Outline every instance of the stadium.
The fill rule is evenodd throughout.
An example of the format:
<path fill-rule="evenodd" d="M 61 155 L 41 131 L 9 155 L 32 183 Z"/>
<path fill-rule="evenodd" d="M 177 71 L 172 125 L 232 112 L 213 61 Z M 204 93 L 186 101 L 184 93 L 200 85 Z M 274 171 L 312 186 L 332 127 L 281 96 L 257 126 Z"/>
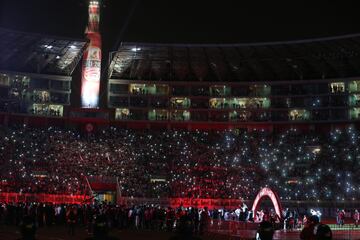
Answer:
<path fill-rule="evenodd" d="M 43 236 L 51 237 L 53 233 L 45 226 L 68 224 L 70 233 L 63 239 L 81 239 L 82 235 L 73 236 L 75 226 L 97 239 L 105 239 L 103 229 L 96 230 L 97 222 L 103 220 L 113 236 L 119 228 L 131 235 L 139 231 L 177 233 L 185 221 L 191 222 L 192 229 L 184 239 L 193 239 L 193 234 L 205 239 L 254 239 L 256 233 L 262 234 L 262 223 L 272 223 L 274 239 L 312 239 L 302 235 L 305 229 L 316 226 L 330 226 L 333 239 L 360 239 L 360 233 L 358 229 L 360 196 L 360 34 L 351 34 L 301 40 L 230 44 L 201 44 L 122 42 L 106 56 L 102 56 L 102 42 L 99 26 L 101 4 L 96 0 L 88 1 L 88 21 L 85 38 L 79 39 L 0 28 L 0 225 L 23 226 L 25 216 L 30 217 Z M 11 239 L 8 232 L 0 231 L 0 237 Z M 161 235 L 150 235 L 155 239 L 167 239 Z"/>

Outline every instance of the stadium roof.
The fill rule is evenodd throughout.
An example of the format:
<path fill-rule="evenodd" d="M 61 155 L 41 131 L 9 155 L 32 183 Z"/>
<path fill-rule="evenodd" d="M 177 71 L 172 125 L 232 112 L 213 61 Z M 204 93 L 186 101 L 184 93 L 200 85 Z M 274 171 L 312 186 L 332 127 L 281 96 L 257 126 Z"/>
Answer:
<path fill-rule="evenodd" d="M 234 82 L 290 80 L 299 80 L 350 77 L 360 76 L 360 34 L 354 34 L 329 38 L 313 39 L 296 41 L 243 44 L 160 44 L 138 43 L 122 43 L 117 52 L 111 53 L 111 61 L 109 72 L 110 78 L 145 80 L 180 81 L 209 81 Z"/>
<path fill-rule="evenodd" d="M 87 40 L 81 39 L 68 39 L 60 37 L 56 37 L 30 33 L 19 32 L 2 28 L 0 28 L 0 69 L 3 70 L 24 72 L 63 75 L 71 75 L 82 55 L 87 45 Z"/>

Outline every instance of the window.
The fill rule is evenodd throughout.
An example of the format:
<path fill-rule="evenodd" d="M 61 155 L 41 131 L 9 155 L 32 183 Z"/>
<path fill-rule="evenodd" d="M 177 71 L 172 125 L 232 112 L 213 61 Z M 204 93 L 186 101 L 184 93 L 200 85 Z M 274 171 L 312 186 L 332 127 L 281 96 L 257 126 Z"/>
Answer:
<path fill-rule="evenodd" d="M 245 97 L 249 96 L 249 87 L 247 86 L 233 86 L 231 90 L 232 94 L 232 96 L 238 96 Z"/>
<path fill-rule="evenodd" d="M 219 97 L 228 96 L 231 94 L 231 87 L 224 85 L 213 85 L 215 86 L 210 86 L 210 95 L 215 97 Z"/>
<path fill-rule="evenodd" d="M 15 87 L 22 88 L 28 88 L 30 83 L 30 78 L 26 76 L 20 75 L 14 75 L 10 76 L 10 85 Z M 47 86 L 46 87 L 47 89 Z"/>
<path fill-rule="evenodd" d="M 255 84 L 257 85 L 251 85 L 249 88 L 249 92 L 250 90 L 249 96 L 269 96 L 271 93 L 271 87 L 269 85 L 263 84 L 264 85 L 260 84 L 261 85 Z"/>
<path fill-rule="evenodd" d="M 69 104 L 70 103 L 69 99 L 70 99 L 69 95 L 71 94 L 67 93 L 51 92 L 50 95 L 50 101 L 53 103 L 65 104 Z"/>
<path fill-rule="evenodd" d="M 296 109 L 289 111 L 289 120 L 293 121 L 306 120 L 310 119 L 310 115 L 309 111 L 308 111 L 304 109 Z"/>
<path fill-rule="evenodd" d="M 10 79 L 8 75 L 6 74 L 0 74 L 0 85 L 9 86 L 10 86 Z"/>
<path fill-rule="evenodd" d="M 311 112 L 311 118 L 314 120 L 329 120 L 330 114 L 329 115 L 329 110 L 327 109 L 320 109 L 322 110 L 317 109 L 313 109 Z"/>
<path fill-rule="evenodd" d="M 291 99 L 289 98 L 273 98 L 272 100 L 272 104 L 271 104 L 273 108 L 287 108 L 291 106 Z"/>
<path fill-rule="evenodd" d="M 155 86 L 155 94 L 160 95 L 168 95 L 169 93 L 169 86 L 164 84 L 158 84 L 153 86 Z"/>
<path fill-rule="evenodd" d="M 186 110 L 174 110 L 171 115 L 171 120 L 178 121 L 186 121 L 190 120 L 190 112 Z"/>
<path fill-rule="evenodd" d="M 32 105 L 32 106 L 29 110 L 29 111 L 31 114 L 40 115 L 55 116 L 59 117 L 63 116 L 63 105 L 49 104 L 51 105 L 44 104 L 40 104 L 36 103 Z"/>
<path fill-rule="evenodd" d="M 229 106 L 230 101 L 225 98 L 212 98 L 209 100 L 209 104 L 210 108 L 221 109 L 228 108 Z"/>
<path fill-rule="evenodd" d="M 272 95 L 279 96 L 284 95 L 286 95 L 284 96 L 289 95 L 290 90 L 289 85 L 273 85 L 271 90 L 272 94 Z"/>
<path fill-rule="evenodd" d="M 129 119 L 130 115 L 130 112 L 128 108 L 116 108 L 115 115 L 115 119 L 118 120 L 125 120 Z"/>
<path fill-rule="evenodd" d="M 254 111 L 252 114 L 251 119 L 249 120 L 254 121 L 269 121 L 270 119 L 270 114 L 269 112 L 261 111 Z"/>
<path fill-rule="evenodd" d="M 270 99 L 266 98 L 233 98 L 229 99 L 223 98 L 213 98 L 209 100 L 210 109 L 211 108 L 221 109 L 230 108 L 232 109 L 249 108 L 255 109 L 260 108 L 269 108 L 270 106 Z"/>
<path fill-rule="evenodd" d="M 63 116 L 63 106 L 61 105 L 49 105 L 49 110 L 48 115 L 53 116 Z"/>
<path fill-rule="evenodd" d="M 210 115 L 210 121 L 217 122 L 227 122 L 229 119 L 229 114 L 227 112 L 223 111 L 219 112 L 211 112 Z"/>
<path fill-rule="evenodd" d="M 348 111 L 344 109 L 331 109 L 330 112 L 330 119 L 335 120 L 344 120 L 348 119 L 348 117 L 349 111 Z"/>
<path fill-rule="evenodd" d="M 70 89 L 70 81 L 62 81 L 52 80 L 50 81 L 51 89 L 63 91 L 69 91 Z"/>
<path fill-rule="evenodd" d="M 174 108 L 189 108 L 191 103 L 190 99 L 189 98 L 179 97 L 174 97 L 170 99 L 171 103 L 171 107 Z"/>
<path fill-rule="evenodd" d="M 329 102 L 329 97 L 327 96 L 323 97 L 317 96 L 319 97 L 306 98 L 304 99 L 304 103 L 305 107 L 314 107 L 312 108 L 320 107 L 324 107 L 328 106 Z"/>
<path fill-rule="evenodd" d="M 191 119 L 194 121 L 208 121 L 208 113 L 205 111 L 194 111 L 196 112 L 191 112 Z"/>
<path fill-rule="evenodd" d="M 233 110 L 235 111 L 230 111 L 229 114 L 229 120 L 232 121 L 236 122 L 237 121 L 248 121 L 250 119 L 251 115 L 252 114 L 248 111 L 242 110 Z"/>
<path fill-rule="evenodd" d="M 350 110 L 350 119 L 355 120 L 356 120 L 360 119 L 360 108 L 353 108 L 351 109 Z"/>
<path fill-rule="evenodd" d="M 172 95 L 175 96 L 185 96 L 189 94 L 189 87 L 185 86 L 174 86 L 172 89 Z"/>
<path fill-rule="evenodd" d="M 148 105 L 148 99 L 144 97 L 131 97 L 130 100 L 130 106 L 135 107 L 147 107 Z"/>
<path fill-rule="evenodd" d="M 148 114 L 147 110 L 146 112 L 142 110 L 136 109 L 131 109 L 130 114 L 129 116 L 131 120 L 147 120 L 148 118 Z"/>
<path fill-rule="evenodd" d="M 132 94 L 141 94 L 146 95 L 144 94 L 157 95 L 168 95 L 169 91 L 169 86 L 164 84 L 158 84 L 160 85 L 152 84 L 130 84 L 129 87 L 129 92 Z"/>
<path fill-rule="evenodd" d="M 47 115 L 48 111 L 48 105 L 44 104 L 33 104 L 32 108 L 30 109 L 30 113 L 37 115 Z"/>
<path fill-rule="evenodd" d="M 270 99 L 266 98 L 252 98 L 248 99 L 246 104 L 248 108 L 269 108 L 270 106 Z"/>
<path fill-rule="evenodd" d="M 50 101 L 50 95 L 49 91 L 44 91 L 34 90 L 33 95 L 33 101 L 36 103 L 45 103 Z"/>
<path fill-rule="evenodd" d="M 167 110 L 157 109 L 153 109 L 148 112 L 148 120 L 152 121 L 156 120 L 157 121 L 163 121 L 168 120 L 168 112 Z"/>
<path fill-rule="evenodd" d="M 128 107 L 129 105 L 129 101 L 128 97 L 122 97 L 114 96 L 110 96 L 109 99 L 109 107 Z"/>
<path fill-rule="evenodd" d="M 43 78 L 35 79 L 33 77 L 30 81 L 30 87 L 34 89 L 49 89 L 49 80 L 47 79 L 41 79 Z M 24 78 L 22 80 L 23 84 L 25 84 L 24 81 L 26 82 Z"/>
<path fill-rule="evenodd" d="M 349 96 L 349 106 L 360 106 L 360 94 L 353 94 Z"/>
<path fill-rule="evenodd" d="M 192 99 L 191 102 L 191 107 L 197 109 L 207 109 L 209 106 L 209 102 L 206 101 L 202 99 Z"/>
<path fill-rule="evenodd" d="M 148 94 L 148 89 L 147 89 L 145 84 L 130 84 L 129 87 L 129 92 L 132 94 Z"/>
<path fill-rule="evenodd" d="M 209 89 L 207 87 L 201 86 L 192 86 L 191 89 L 191 95 L 194 96 L 208 96 L 209 94 Z"/>
<path fill-rule="evenodd" d="M 349 82 L 349 92 L 351 93 L 356 92 L 360 92 L 360 80 L 356 81 L 353 81 Z"/>
<path fill-rule="evenodd" d="M 24 99 L 28 100 L 31 98 L 30 94 L 29 89 L 30 78 L 26 76 L 20 75 L 11 75 L 10 78 L 10 82 L 9 97 L 17 99 Z"/>
<path fill-rule="evenodd" d="M 272 111 L 271 114 L 271 119 L 274 121 L 288 121 L 289 119 L 289 111 L 280 110 L 278 111 Z"/>
<path fill-rule="evenodd" d="M 150 107 L 159 108 L 167 108 L 168 106 L 168 100 L 167 98 L 155 97 L 157 98 L 154 97 L 150 99 Z"/>
<path fill-rule="evenodd" d="M 114 94 L 127 94 L 128 92 L 129 86 L 126 84 L 115 84 L 111 83 L 110 86 L 110 92 Z"/>
<path fill-rule="evenodd" d="M 330 97 L 330 105 L 333 106 L 347 106 L 348 102 L 348 97 L 344 95 L 334 95 Z"/>
<path fill-rule="evenodd" d="M 345 83 L 343 82 L 332 82 L 334 83 L 330 83 L 330 92 L 333 93 L 338 93 L 345 92 Z"/>

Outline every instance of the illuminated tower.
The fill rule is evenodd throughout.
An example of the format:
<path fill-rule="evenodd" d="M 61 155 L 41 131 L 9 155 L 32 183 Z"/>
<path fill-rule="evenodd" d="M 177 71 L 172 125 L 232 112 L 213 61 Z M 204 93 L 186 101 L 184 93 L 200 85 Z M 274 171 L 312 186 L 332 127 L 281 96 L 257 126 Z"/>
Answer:
<path fill-rule="evenodd" d="M 99 0 L 90 0 L 88 12 L 89 12 L 88 24 L 86 30 L 86 35 L 90 42 L 88 47 L 84 53 L 83 58 L 82 72 L 81 91 L 81 104 L 83 108 L 97 108 L 99 103 L 100 75 L 101 77 L 101 36 L 99 32 L 100 10 L 100 5 Z"/>

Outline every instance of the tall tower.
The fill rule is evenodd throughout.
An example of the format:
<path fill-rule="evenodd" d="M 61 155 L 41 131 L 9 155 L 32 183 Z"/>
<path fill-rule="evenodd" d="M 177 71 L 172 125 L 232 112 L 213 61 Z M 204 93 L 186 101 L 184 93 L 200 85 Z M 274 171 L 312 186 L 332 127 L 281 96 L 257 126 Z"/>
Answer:
<path fill-rule="evenodd" d="M 100 76 L 101 78 L 101 36 L 99 31 L 100 13 L 100 0 L 90 0 L 88 10 L 89 14 L 88 23 L 86 30 L 86 36 L 90 41 L 89 45 L 85 51 L 83 57 L 82 71 L 81 90 L 81 106 L 84 108 L 97 108 L 99 104 Z"/>

